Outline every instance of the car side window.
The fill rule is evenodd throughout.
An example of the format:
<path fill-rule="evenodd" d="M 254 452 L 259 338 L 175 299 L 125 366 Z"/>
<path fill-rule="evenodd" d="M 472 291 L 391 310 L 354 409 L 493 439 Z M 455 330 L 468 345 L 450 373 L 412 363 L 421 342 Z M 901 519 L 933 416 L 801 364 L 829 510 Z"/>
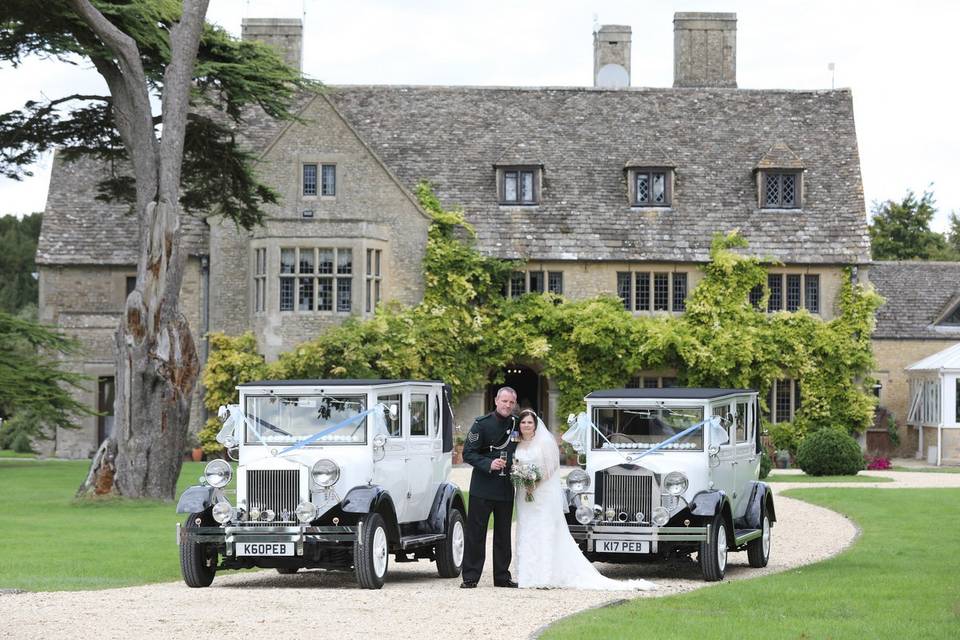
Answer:
<path fill-rule="evenodd" d="M 734 444 L 733 434 L 733 417 L 730 413 L 730 405 L 726 404 L 725 405 L 714 406 L 712 413 L 721 419 L 721 427 L 728 432 L 728 439 L 723 444 Z"/>
<path fill-rule="evenodd" d="M 394 438 L 398 438 L 402 437 L 402 394 L 392 394 L 390 395 L 381 395 L 377 396 L 377 402 L 385 405 L 388 409 L 392 406 L 396 407 L 395 415 L 391 416 L 389 411 L 386 416 L 386 422 L 390 437 Z"/>
<path fill-rule="evenodd" d="M 748 416 L 748 404 L 745 402 L 738 402 L 736 405 L 736 416 L 735 420 L 736 426 L 736 443 L 742 443 L 751 441 L 747 438 Z"/>
<path fill-rule="evenodd" d="M 428 432 L 427 428 L 428 412 L 428 396 L 425 394 L 411 394 L 410 411 L 410 436 L 427 436 Z"/>

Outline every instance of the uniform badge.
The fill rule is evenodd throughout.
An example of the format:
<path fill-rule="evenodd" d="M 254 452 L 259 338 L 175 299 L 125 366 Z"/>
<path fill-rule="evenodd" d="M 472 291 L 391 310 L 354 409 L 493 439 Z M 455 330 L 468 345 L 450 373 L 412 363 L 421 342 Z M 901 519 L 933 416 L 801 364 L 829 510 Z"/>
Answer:
<path fill-rule="evenodd" d="M 477 442 L 479 439 L 479 433 L 478 433 L 471 431 L 468 435 L 469 441 L 472 442 Z"/>

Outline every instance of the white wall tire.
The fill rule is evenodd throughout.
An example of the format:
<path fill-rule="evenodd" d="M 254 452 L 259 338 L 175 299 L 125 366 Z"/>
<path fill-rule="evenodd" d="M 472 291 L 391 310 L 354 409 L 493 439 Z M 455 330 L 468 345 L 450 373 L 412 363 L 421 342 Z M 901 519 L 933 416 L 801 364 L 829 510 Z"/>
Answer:
<path fill-rule="evenodd" d="M 441 578 L 454 578 L 459 577 L 461 573 L 465 544 L 464 518 L 462 513 L 458 508 L 453 507 L 447 524 L 446 539 L 434 546 L 438 573 Z"/>
<path fill-rule="evenodd" d="M 719 581 L 724 578 L 727 561 L 727 554 L 728 548 L 726 534 L 726 526 L 721 512 L 716 514 L 711 524 L 709 539 L 700 544 L 699 555 L 699 561 L 704 579 L 709 582 Z"/>
<path fill-rule="evenodd" d="M 362 589 L 379 589 L 383 586 L 389 563 L 389 541 L 384 520 L 378 513 L 371 513 L 364 516 L 361 521 L 361 529 L 358 539 L 354 544 L 354 567 L 357 580 Z"/>

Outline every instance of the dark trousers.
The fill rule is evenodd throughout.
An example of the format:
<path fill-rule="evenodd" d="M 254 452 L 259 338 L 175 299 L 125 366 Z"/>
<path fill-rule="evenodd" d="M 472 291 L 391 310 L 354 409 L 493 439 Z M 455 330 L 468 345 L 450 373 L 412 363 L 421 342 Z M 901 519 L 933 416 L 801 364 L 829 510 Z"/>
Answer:
<path fill-rule="evenodd" d="M 478 582 L 481 576 L 485 560 L 487 530 L 490 514 L 493 513 L 493 554 L 494 580 L 495 584 L 507 583 L 511 578 L 509 568 L 512 556 L 511 534 L 513 501 L 491 500 L 471 495 L 469 499 L 469 505 L 466 525 L 464 557 L 462 565 L 463 582 Z"/>

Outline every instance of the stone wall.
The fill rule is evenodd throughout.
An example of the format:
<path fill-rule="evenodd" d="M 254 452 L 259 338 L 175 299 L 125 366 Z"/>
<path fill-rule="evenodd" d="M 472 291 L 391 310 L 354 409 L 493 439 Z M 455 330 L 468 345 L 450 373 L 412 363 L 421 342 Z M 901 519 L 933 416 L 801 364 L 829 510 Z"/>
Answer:
<path fill-rule="evenodd" d="M 135 277 L 136 271 L 134 266 L 82 266 L 40 266 L 39 271 L 40 294 L 39 299 L 40 321 L 59 327 L 66 335 L 79 339 L 83 350 L 79 357 L 66 362 L 67 369 L 89 376 L 84 389 L 72 391 L 78 400 L 93 408 L 97 408 L 98 378 L 115 376 L 113 347 L 115 334 L 125 302 L 127 277 Z M 99 445 L 98 416 L 84 416 L 76 419 L 77 429 L 57 429 L 54 440 L 37 442 L 36 446 L 42 454 L 68 458 L 83 458 L 91 456 Z M 201 338 L 201 305 L 202 283 L 199 258 L 190 258 L 187 263 L 181 292 L 180 307 L 188 319 L 202 357 L 203 342 Z M 201 426 L 203 414 L 201 385 L 197 383 L 191 413 L 191 430 L 195 432 Z"/>

